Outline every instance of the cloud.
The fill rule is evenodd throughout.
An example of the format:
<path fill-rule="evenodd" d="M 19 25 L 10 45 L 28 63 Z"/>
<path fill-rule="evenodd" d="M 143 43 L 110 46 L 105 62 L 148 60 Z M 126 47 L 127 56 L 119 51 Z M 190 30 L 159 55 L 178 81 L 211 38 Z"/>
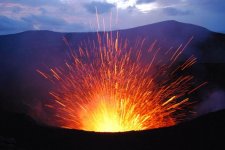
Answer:
<path fill-rule="evenodd" d="M 176 8 L 170 7 L 166 7 L 168 8 L 164 8 L 163 11 L 166 15 L 172 16 L 183 15 L 189 15 L 191 12 L 187 10 L 181 10 Z"/>
<path fill-rule="evenodd" d="M 13 3 L 13 0 L 9 0 L 9 2 L 4 2 L 4 0 L 0 2 L 0 13 L 2 16 L 0 22 L 0 26 L 1 34 L 7 34 L 20 32 L 28 30 L 50 30 L 64 32 L 82 32 L 86 31 L 90 28 L 86 22 L 85 23 L 87 13 L 84 8 L 82 9 L 77 5 L 70 5 L 67 3 L 63 3 L 59 1 L 58 2 L 59 5 L 56 7 L 56 3 L 50 5 L 50 1 L 46 2 L 42 0 L 33 3 L 29 0 L 25 1 L 25 0 L 18 1 Z"/>
<path fill-rule="evenodd" d="M 91 2 L 84 5 L 84 6 L 88 12 L 92 13 L 96 13 L 96 8 L 98 12 L 100 14 L 101 14 L 109 12 L 114 6 L 115 8 L 115 5 L 110 3 L 105 2 L 101 2 L 93 1 Z"/>
<path fill-rule="evenodd" d="M 1 0 L 1 3 L 10 4 L 14 4 L 12 3 L 16 4 L 20 4 L 30 6 L 34 6 L 49 5 L 57 5 L 63 2 L 60 1 L 62 0 L 34 0 L 36 1 L 32 0 L 18 0 L 20 1 L 16 0 Z"/>
<path fill-rule="evenodd" d="M 27 16 L 29 17 L 25 17 L 21 19 L 25 21 L 25 22 L 29 22 L 33 24 L 36 23 L 42 23 L 44 25 L 49 25 L 60 26 L 65 24 L 65 21 L 62 19 L 52 16 Z"/>
<path fill-rule="evenodd" d="M 25 21 L 19 20 L 10 19 L 10 18 L 4 16 L 0 16 L 0 34 L 8 34 L 12 33 L 21 32 L 27 30 L 31 30 L 33 29 L 32 25 L 31 25 Z"/>
<path fill-rule="evenodd" d="M 0 3 L 0 13 L 2 16 L 6 16 L 7 17 L 15 20 L 19 20 L 22 17 L 32 15 L 38 15 L 42 12 L 39 9 L 39 7 L 35 7 L 27 6 L 22 4 L 16 3 Z"/>
<path fill-rule="evenodd" d="M 48 16 L 43 16 L 39 15 L 41 16 L 27 16 L 20 19 L 22 20 L 15 20 L 4 16 L 0 16 L 0 35 L 4 34 L 8 34 L 21 32 L 29 30 L 46 30 L 62 32 L 88 31 L 89 27 L 81 23 L 68 23 L 64 20 L 60 18 Z"/>
<path fill-rule="evenodd" d="M 6 17 L 7 19 L 1 18 L 0 23 L 2 28 L 0 30 L 5 29 L 4 33 L 16 31 L 35 29 L 42 29 L 58 31 L 87 31 L 90 26 L 89 24 L 95 24 L 96 20 L 94 16 L 96 7 L 98 9 L 98 13 L 104 16 L 106 23 L 109 16 L 108 12 L 112 11 L 113 20 L 118 12 L 118 16 L 119 23 L 116 28 L 118 29 L 127 28 L 168 20 L 177 20 L 177 21 L 190 23 L 202 26 L 217 32 L 225 31 L 225 21 L 221 18 L 225 18 L 225 0 L 203 0 L 199 1 L 195 0 L 139 0 L 84 0 L 80 1 L 70 0 L 36 0 L 38 1 L 30 0 L 0 0 L 0 15 Z M 11 26 L 9 22 L 13 22 Z M 14 26 L 18 24 L 18 27 Z"/>
<path fill-rule="evenodd" d="M 136 4 L 140 4 L 149 3 L 155 2 L 155 0 L 137 0 L 136 3 Z"/>
<path fill-rule="evenodd" d="M 216 12 L 219 13 L 224 13 L 225 11 L 225 4 L 224 0 L 205 0 L 199 1 L 193 0 L 189 0 L 188 2 L 189 4 L 205 10 L 210 11 Z"/>
<path fill-rule="evenodd" d="M 30 22 L 32 26 L 36 29 L 41 30 L 49 30 L 54 31 L 67 32 L 84 31 L 88 29 L 84 24 L 80 23 L 69 23 L 67 22 L 63 19 L 59 17 L 54 16 L 50 16 L 42 15 L 40 16 L 32 16 L 21 18 L 26 22 Z"/>

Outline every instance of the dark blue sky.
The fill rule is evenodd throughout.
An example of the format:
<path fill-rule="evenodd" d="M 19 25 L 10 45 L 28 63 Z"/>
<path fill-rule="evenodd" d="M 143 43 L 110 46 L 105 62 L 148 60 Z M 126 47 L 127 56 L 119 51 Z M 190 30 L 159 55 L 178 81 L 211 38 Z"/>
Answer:
<path fill-rule="evenodd" d="M 111 24 L 113 29 L 124 29 L 167 20 L 172 20 L 199 25 L 207 28 L 213 31 L 225 33 L 225 0 L 147 0 L 0 0 L 0 34 L 8 34 L 20 32 L 28 30 L 49 30 L 63 32 L 77 32 L 96 31 L 96 25 L 95 8 L 97 8 L 99 13 L 105 20 L 106 28 L 110 28 L 110 18 L 112 18 Z M 116 18 L 118 13 L 118 21 Z"/>

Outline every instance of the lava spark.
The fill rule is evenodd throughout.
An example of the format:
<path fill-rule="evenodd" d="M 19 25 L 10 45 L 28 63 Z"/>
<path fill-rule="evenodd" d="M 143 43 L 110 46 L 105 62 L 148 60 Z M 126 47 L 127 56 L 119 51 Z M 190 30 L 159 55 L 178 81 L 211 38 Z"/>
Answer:
<path fill-rule="evenodd" d="M 54 84 L 54 88 L 50 91 L 53 101 L 49 101 L 45 106 L 53 112 L 52 116 L 54 125 L 66 128 L 100 132 L 120 132 L 134 130 L 143 130 L 171 126 L 179 122 L 186 114 L 183 108 L 189 104 L 188 92 L 193 90 L 193 76 L 181 73 L 196 62 L 196 58 L 192 56 L 181 64 L 176 63 L 185 48 L 193 38 L 189 40 L 186 45 L 182 45 L 174 51 L 170 49 L 165 52 L 156 47 L 155 41 L 146 48 L 146 39 L 138 39 L 135 43 L 131 43 L 129 40 L 120 38 L 119 32 L 99 32 L 95 35 L 97 40 L 90 40 L 83 42 L 77 50 L 72 50 L 70 43 L 65 38 L 65 42 L 70 49 L 71 58 L 65 63 L 64 67 L 58 68 L 51 68 L 49 73 L 45 73 L 39 70 L 37 70 L 41 75 L 49 80 Z"/>

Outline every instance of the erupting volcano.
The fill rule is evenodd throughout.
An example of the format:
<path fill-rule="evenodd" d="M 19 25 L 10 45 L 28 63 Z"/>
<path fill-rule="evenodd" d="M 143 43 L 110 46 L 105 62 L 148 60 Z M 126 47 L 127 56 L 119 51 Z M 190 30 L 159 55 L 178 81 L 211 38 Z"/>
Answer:
<path fill-rule="evenodd" d="M 51 81 L 54 87 L 50 93 L 52 99 L 45 104 L 46 108 L 52 112 L 53 125 L 65 128 L 77 129 L 89 131 L 104 132 L 119 132 L 135 130 L 143 130 L 171 126 L 181 121 L 191 111 L 183 107 L 190 104 L 188 95 L 198 88 L 194 87 L 193 76 L 187 74 L 182 72 L 191 66 L 196 62 L 196 58 L 192 56 L 182 63 L 175 63 L 180 57 L 186 46 L 191 42 L 192 38 L 184 45 L 181 44 L 176 50 L 172 48 L 165 52 L 156 47 L 156 41 L 149 45 L 148 48 L 144 47 L 145 39 L 140 39 L 136 40 L 135 46 L 131 46 L 130 41 L 121 39 L 118 32 L 98 32 L 96 36 L 97 40 L 91 40 L 81 43 L 77 51 L 73 50 L 69 42 L 64 38 L 66 44 L 70 50 L 70 57 L 62 68 L 51 68 L 49 73 L 47 73 L 37 70 L 41 75 Z"/>

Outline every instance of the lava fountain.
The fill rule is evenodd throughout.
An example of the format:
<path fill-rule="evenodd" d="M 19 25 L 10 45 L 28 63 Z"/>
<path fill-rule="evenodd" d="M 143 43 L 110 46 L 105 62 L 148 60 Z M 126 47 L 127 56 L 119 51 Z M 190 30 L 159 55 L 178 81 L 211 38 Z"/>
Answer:
<path fill-rule="evenodd" d="M 182 45 L 174 50 L 162 51 L 155 46 L 155 42 L 144 48 L 145 39 L 139 39 L 134 43 L 129 43 L 129 40 L 120 38 L 119 32 L 99 32 L 95 35 L 97 40 L 90 40 L 82 42 L 77 50 L 73 50 L 69 42 L 64 38 L 66 44 L 70 50 L 70 57 L 63 67 L 59 68 L 50 68 L 49 74 L 38 70 L 37 70 L 42 76 L 51 81 L 54 86 L 50 93 L 53 100 L 46 102 L 45 107 L 53 112 L 51 117 L 55 126 L 66 128 L 100 132 L 119 132 L 135 130 L 143 130 L 171 126 L 181 121 L 189 111 L 185 107 L 190 104 L 188 95 L 198 88 L 193 86 L 193 76 L 187 74 L 182 72 L 194 64 L 197 59 L 192 56 L 182 63 L 176 63 L 185 48 L 193 38 L 190 38 L 186 45 Z"/>

